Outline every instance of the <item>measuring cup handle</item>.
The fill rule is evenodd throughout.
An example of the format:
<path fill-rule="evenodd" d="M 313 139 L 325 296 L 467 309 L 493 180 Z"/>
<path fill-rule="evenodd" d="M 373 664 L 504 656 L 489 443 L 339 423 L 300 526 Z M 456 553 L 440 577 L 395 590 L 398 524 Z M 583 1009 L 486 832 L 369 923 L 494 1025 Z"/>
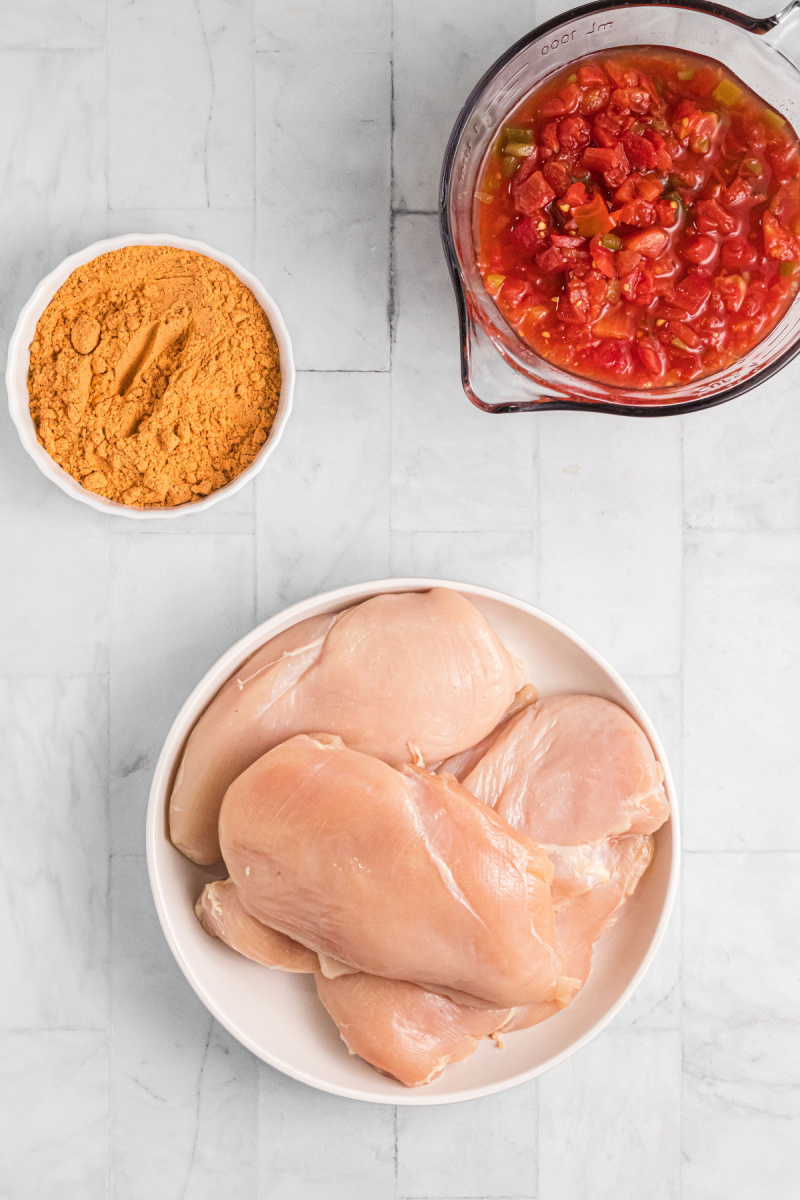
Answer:
<path fill-rule="evenodd" d="M 800 0 L 792 0 L 781 10 L 772 16 L 763 19 L 756 31 L 764 36 L 766 41 L 779 50 L 795 65 L 800 67 Z"/>

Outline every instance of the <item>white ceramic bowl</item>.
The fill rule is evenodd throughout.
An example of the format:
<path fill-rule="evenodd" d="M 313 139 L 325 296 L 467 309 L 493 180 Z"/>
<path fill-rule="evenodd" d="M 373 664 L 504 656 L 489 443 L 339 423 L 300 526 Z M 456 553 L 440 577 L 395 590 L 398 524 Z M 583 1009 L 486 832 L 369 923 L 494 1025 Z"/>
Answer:
<path fill-rule="evenodd" d="M 163 746 L 152 783 L 147 820 L 147 853 L 151 885 L 161 924 L 174 956 L 194 990 L 213 1015 L 254 1054 L 290 1076 L 328 1092 L 371 1102 L 413 1105 L 438 1104 L 480 1097 L 531 1079 L 567 1057 L 600 1032 L 631 995 L 651 963 L 666 926 L 677 889 L 679 854 L 678 816 L 673 782 L 661 743 L 644 710 L 619 675 L 583 641 L 557 621 L 518 599 L 480 587 L 431 579 L 398 579 L 356 585 L 319 595 L 282 611 L 235 644 L 208 672 L 183 705 Z M 349 1055 L 335 1027 L 316 996 L 313 978 L 274 970 L 251 962 L 203 932 L 192 909 L 203 886 L 215 873 L 193 865 L 170 844 L 167 829 L 168 798 L 177 764 L 190 729 L 219 688 L 246 658 L 275 634 L 311 615 L 338 610 L 379 593 L 429 589 L 434 586 L 448 586 L 468 597 L 485 615 L 509 649 L 527 660 L 531 679 L 543 693 L 586 692 L 603 696 L 624 706 L 642 725 L 664 770 L 666 788 L 672 807 L 672 819 L 657 832 L 655 858 L 613 930 L 598 943 L 589 980 L 569 1009 L 533 1028 L 506 1036 L 504 1050 L 485 1040 L 467 1061 L 448 1067 L 436 1082 L 410 1090 L 371 1069 L 362 1059 Z"/>
<path fill-rule="evenodd" d="M 238 491 L 261 470 L 278 444 L 291 410 L 295 375 L 290 338 L 277 305 L 258 280 L 235 260 L 204 243 L 167 234 L 130 234 L 96 242 L 67 258 L 40 282 L 21 312 L 9 344 L 6 379 L 9 410 L 23 446 L 44 475 L 68 495 L 101 512 L 134 519 L 161 519 L 198 514 Z M 39 319 L 57 291 L 76 268 L 103 254 L 132 245 L 166 245 L 197 253 L 217 261 L 230 270 L 251 290 L 267 315 L 279 348 L 282 379 L 279 405 L 269 437 L 249 467 L 229 483 L 198 502 L 170 507 L 141 509 L 115 502 L 86 490 L 57 464 L 38 441 L 30 411 L 27 381 L 30 358 L 30 346 Z"/>

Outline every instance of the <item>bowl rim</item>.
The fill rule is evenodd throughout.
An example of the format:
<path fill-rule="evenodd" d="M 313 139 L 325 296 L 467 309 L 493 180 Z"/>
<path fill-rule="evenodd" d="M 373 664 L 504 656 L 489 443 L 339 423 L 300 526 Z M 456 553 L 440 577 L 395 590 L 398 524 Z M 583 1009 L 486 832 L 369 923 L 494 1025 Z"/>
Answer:
<path fill-rule="evenodd" d="M 205 673 L 181 707 L 165 739 L 153 774 L 146 819 L 146 852 L 149 882 L 162 931 L 178 966 L 202 1003 L 229 1033 L 257 1057 L 292 1078 L 323 1091 L 363 1102 L 409 1106 L 446 1104 L 480 1098 L 527 1082 L 562 1062 L 592 1040 L 610 1023 L 639 985 L 653 961 L 668 924 L 678 891 L 681 845 L 679 812 L 674 782 L 663 745 L 643 706 L 617 671 L 581 637 L 557 619 L 518 598 L 496 590 L 464 582 L 423 577 L 402 578 L 398 577 L 355 584 L 313 595 L 274 614 L 237 641 Z M 268 639 L 315 612 L 333 611 L 381 593 L 428 590 L 434 587 L 447 587 L 470 597 L 479 597 L 509 606 L 535 618 L 562 634 L 598 665 L 619 688 L 645 732 L 664 771 L 664 785 L 669 800 L 672 841 L 667 888 L 657 926 L 640 965 L 623 993 L 583 1035 L 538 1065 L 497 1082 L 452 1093 L 426 1094 L 424 1089 L 398 1088 L 398 1095 L 384 1096 L 332 1083 L 273 1054 L 268 1054 L 205 994 L 183 952 L 170 920 L 170 903 L 165 901 L 157 849 L 168 837 L 166 823 L 169 789 L 188 733 L 219 688 L 241 662 Z"/>
<path fill-rule="evenodd" d="M 296 375 L 290 335 L 278 306 L 259 279 L 232 257 L 202 241 L 164 233 L 130 233 L 96 241 L 66 257 L 39 282 L 21 310 L 9 341 L 5 377 L 9 412 L 23 447 L 42 473 L 64 493 L 101 513 L 133 519 L 172 519 L 204 511 L 237 492 L 259 472 L 279 443 L 292 409 Z M 199 501 L 170 507 L 138 508 L 113 501 L 90 492 L 54 461 L 38 440 L 30 408 L 27 380 L 30 354 L 30 338 L 24 333 L 33 317 L 35 326 L 56 292 L 75 270 L 98 256 L 134 245 L 164 245 L 200 254 L 225 266 L 247 286 L 267 315 L 278 345 L 281 371 L 281 390 L 277 412 L 268 437 L 251 464 L 231 481 Z M 19 379 L 24 367 L 25 384 L 20 386 Z"/>

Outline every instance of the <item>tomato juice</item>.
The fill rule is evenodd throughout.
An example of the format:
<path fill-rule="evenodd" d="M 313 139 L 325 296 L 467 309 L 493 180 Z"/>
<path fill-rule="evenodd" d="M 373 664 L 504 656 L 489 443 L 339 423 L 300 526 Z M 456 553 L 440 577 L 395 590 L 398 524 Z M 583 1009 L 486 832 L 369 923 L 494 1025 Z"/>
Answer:
<path fill-rule="evenodd" d="M 765 337 L 789 309 L 800 285 L 800 161 L 797 137 L 790 124 L 715 60 L 672 49 L 634 47 L 580 59 L 531 92 L 506 120 L 486 157 L 475 194 L 476 247 L 483 284 L 515 332 L 544 358 L 577 375 L 630 388 L 670 387 L 724 370 Z"/>

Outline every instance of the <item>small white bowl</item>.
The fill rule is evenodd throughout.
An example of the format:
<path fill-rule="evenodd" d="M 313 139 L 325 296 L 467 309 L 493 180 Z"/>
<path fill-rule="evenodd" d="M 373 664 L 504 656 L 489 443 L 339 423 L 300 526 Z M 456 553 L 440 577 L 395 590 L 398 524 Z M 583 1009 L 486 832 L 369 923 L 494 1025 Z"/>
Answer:
<path fill-rule="evenodd" d="M 24 448 L 45 476 L 68 495 L 103 513 L 135 519 L 162 519 L 198 514 L 238 491 L 261 470 L 279 442 L 291 410 L 295 375 L 290 337 L 277 305 L 258 280 L 235 260 L 202 242 L 166 234 L 130 234 L 96 242 L 67 258 L 40 282 L 21 312 L 9 344 L 6 374 L 6 385 L 10 413 Z M 215 260 L 233 272 L 252 292 L 267 315 L 279 348 L 282 381 L 278 409 L 268 438 L 249 467 L 229 483 L 196 502 L 171 507 L 137 508 L 112 501 L 87 490 L 57 464 L 39 442 L 31 414 L 27 380 L 30 361 L 30 347 L 39 319 L 55 294 L 76 268 L 103 254 L 134 245 L 165 245 L 196 253 Z"/>
<path fill-rule="evenodd" d="M 568 1057 L 601 1031 L 625 1003 L 648 970 L 667 924 L 677 890 L 679 862 L 679 825 L 674 786 L 664 750 L 644 710 L 619 675 L 582 640 L 556 620 L 518 599 L 480 587 L 432 579 L 393 579 L 356 585 L 319 595 L 284 610 L 241 639 L 209 670 L 181 708 L 161 751 L 151 788 L 146 829 L 147 856 L 151 885 L 162 929 L 178 964 L 202 1002 L 229 1032 L 260 1058 L 290 1076 L 327 1092 L 370 1102 L 409 1105 L 431 1105 L 471 1099 L 496 1092 L 533 1078 Z M 507 1035 L 503 1051 L 487 1040 L 464 1062 L 447 1067 L 438 1080 L 419 1089 L 407 1089 L 349 1054 L 334 1025 L 318 999 L 312 977 L 273 970 L 247 960 L 201 930 L 192 908 L 206 881 L 220 875 L 194 865 L 173 847 L 168 837 L 168 800 L 175 771 L 189 731 L 219 688 L 248 656 L 279 632 L 312 615 L 339 610 L 376 594 L 429 589 L 435 586 L 451 587 L 466 596 L 482 611 L 509 649 L 524 658 L 540 693 L 589 692 L 622 704 L 643 727 L 664 770 L 666 791 L 672 807 L 671 819 L 655 834 L 656 850 L 652 863 L 613 930 L 596 946 L 591 976 L 571 1007 L 536 1027 Z"/>

